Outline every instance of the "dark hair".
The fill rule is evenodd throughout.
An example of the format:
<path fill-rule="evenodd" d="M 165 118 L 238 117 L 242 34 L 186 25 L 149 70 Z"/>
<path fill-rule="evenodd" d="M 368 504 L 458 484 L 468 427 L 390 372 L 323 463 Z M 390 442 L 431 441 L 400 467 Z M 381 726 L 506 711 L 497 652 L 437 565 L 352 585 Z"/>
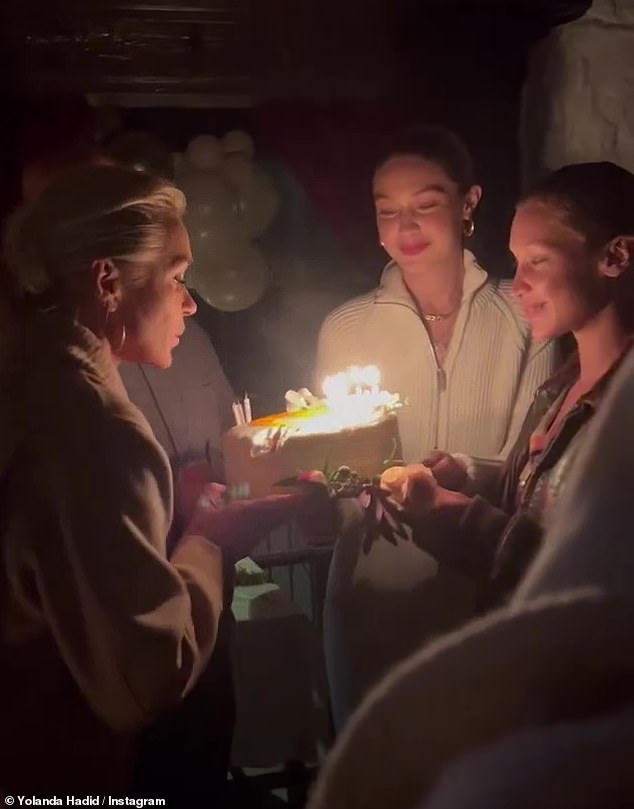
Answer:
<path fill-rule="evenodd" d="M 622 167 L 607 161 L 567 165 L 548 175 L 520 198 L 520 204 L 532 200 L 543 202 L 561 211 L 569 225 L 585 237 L 590 247 L 601 247 L 616 236 L 629 234 L 634 236 L 634 174 Z"/>
<path fill-rule="evenodd" d="M 375 172 L 391 158 L 398 156 L 415 156 L 439 165 L 451 180 L 457 184 L 461 192 L 465 193 L 475 182 L 475 171 L 472 158 L 465 144 L 454 132 L 440 125 L 423 125 L 405 130 L 391 137 L 382 150 L 379 158 L 375 163 Z"/>

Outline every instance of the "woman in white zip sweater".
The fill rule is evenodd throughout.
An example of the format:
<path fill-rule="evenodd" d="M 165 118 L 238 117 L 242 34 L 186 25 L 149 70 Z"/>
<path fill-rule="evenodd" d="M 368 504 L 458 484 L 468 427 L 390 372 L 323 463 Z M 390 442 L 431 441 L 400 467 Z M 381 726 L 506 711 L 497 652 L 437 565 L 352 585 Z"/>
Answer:
<path fill-rule="evenodd" d="M 387 153 L 374 172 L 373 188 L 379 237 L 391 260 L 384 271 L 378 288 L 339 307 L 324 321 L 319 338 L 317 384 L 327 375 L 354 364 L 379 366 L 384 388 L 401 394 L 409 403 L 398 414 L 404 460 L 427 462 L 447 485 L 463 486 L 465 470 L 471 474 L 473 491 L 484 492 L 515 441 L 537 388 L 551 375 L 555 362 L 554 345 L 532 343 L 528 327 L 509 296 L 510 282 L 492 282 L 463 243 L 474 232 L 473 216 L 483 191 L 475 182 L 472 161 L 465 147 L 455 135 L 441 127 L 425 127 L 405 134 Z M 449 631 L 473 616 L 475 601 L 474 585 L 409 542 L 380 540 L 365 549 L 360 534 L 352 532 L 338 540 L 330 571 L 324 612 L 326 656 L 335 723 L 340 728 L 365 691 L 389 668 L 429 638 Z M 447 453 L 457 453 L 457 464 Z"/>
<path fill-rule="evenodd" d="M 320 332 L 315 383 L 319 386 L 325 376 L 355 364 L 379 366 L 384 388 L 401 394 L 409 403 L 398 416 L 404 460 L 408 462 L 425 459 L 434 449 L 460 453 L 479 459 L 502 460 L 513 445 L 537 387 L 552 374 L 556 355 L 552 344 L 532 344 L 528 327 L 509 296 L 510 282 L 492 282 L 464 243 L 474 232 L 474 214 L 483 191 L 475 182 L 473 164 L 465 145 L 451 132 L 433 125 L 406 132 L 377 166 L 372 182 L 379 238 L 391 261 L 386 265 L 377 288 L 340 306 L 327 317 Z"/>

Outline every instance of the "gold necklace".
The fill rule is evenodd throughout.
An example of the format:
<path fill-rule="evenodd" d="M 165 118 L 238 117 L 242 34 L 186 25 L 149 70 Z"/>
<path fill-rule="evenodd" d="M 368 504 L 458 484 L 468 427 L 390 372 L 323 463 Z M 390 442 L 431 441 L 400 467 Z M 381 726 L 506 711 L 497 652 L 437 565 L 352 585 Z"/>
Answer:
<path fill-rule="evenodd" d="M 421 313 L 423 318 L 427 322 L 436 322 L 448 319 L 456 313 L 459 307 L 457 307 L 448 313 L 444 314 L 434 313 Z"/>

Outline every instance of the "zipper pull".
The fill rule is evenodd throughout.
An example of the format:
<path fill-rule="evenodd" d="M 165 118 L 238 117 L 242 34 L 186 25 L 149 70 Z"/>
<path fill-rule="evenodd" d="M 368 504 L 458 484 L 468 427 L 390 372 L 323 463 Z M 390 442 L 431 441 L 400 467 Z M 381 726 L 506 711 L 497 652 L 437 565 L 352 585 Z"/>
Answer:
<path fill-rule="evenodd" d="M 446 389 L 446 376 L 445 371 L 443 367 L 439 366 L 437 369 L 437 378 L 438 388 L 440 392 L 444 392 Z"/>

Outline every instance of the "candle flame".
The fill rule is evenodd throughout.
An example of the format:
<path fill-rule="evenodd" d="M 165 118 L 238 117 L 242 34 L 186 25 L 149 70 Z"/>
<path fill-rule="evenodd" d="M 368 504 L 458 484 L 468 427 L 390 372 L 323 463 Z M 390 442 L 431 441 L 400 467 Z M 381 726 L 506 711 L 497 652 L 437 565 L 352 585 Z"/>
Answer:
<path fill-rule="evenodd" d="M 326 418 L 332 423 L 335 430 L 370 424 L 378 420 L 399 403 L 399 396 L 380 389 L 380 372 L 376 366 L 352 366 L 347 369 L 334 375 L 326 377 L 323 383 L 323 390 L 328 411 Z"/>
<path fill-rule="evenodd" d="M 380 389 L 381 376 L 377 366 L 352 366 L 343 371 L 325 378 L 323 384 L 324 400 L 318 400 L 307 389 L 287 392 L 286 397 L 289 413 L 267 419 L 268 426 L 252 436 L 253 454 L 268 451 L 282 445 L 287 438 L 293 435 L 312 435 L 327 434 L 374 424 L 403 404 L 399 396 Z"/>

